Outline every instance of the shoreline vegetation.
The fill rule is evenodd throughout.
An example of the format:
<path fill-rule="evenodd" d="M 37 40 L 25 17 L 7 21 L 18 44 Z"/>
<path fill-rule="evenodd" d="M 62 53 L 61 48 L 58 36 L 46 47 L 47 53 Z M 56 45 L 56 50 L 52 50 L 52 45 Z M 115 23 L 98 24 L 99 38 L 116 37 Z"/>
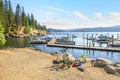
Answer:
<path fill-rule="evenodd" d="M 13 11 L 11 1 L 9 0 L 0 0 L 0 46 L 2 46 L 5 42 L 5 38 L 12 37 L 18 38 L 21 37 L 27 37 L 31 35 L 41 34 L 42 35 L 48 33 L 46 26 L 47 25 L 42 24 L 42 25 L 37 21 L 32 13 L 26 13 L 23 6 L 21 8 L 21 5 L 17 4 L 16 3 L 16 7 L 15 11 Z"/>
<path fill-rule="evenodd" d="M 107 72 L 103 69 L 105 68 L 94 67 L 88 62 L 83 65 L 85 70 L 86 71 L 82 72 L 74 67 L 72 67 L 66 70 L 56 70 L 52 68 L 54 64 L 53 65 L 53 61 L 57 59 L 57 56 L 54 55 L 54 56 L 42 51 L 31 48 L 6 48 L 8 49 L 4 49 L 0 50 L 0 80 L 33 80 L 119 80 L 120 78 L 120 76 L 118 76 L 111 74 L 105 73 Z"/>

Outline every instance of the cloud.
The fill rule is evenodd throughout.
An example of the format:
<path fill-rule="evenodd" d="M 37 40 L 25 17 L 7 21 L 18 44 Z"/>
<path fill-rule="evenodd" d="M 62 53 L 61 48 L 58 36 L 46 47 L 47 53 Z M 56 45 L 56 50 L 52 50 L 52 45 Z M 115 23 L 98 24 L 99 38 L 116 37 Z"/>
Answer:
<path fill-rule="evenodd" d="M 84 15 L 80 12 L 78 11 L 74 11 L 73 14 L 78 17 L 82 19 L 83 20 L 88 20 L 88 17 Z"/>
<path fill-rule="evenodd" d="M 97 12 L 99 13 L 94 13 L 94 16 L 92 16 L 96 19 L 103 19 L 104 18 L 102 14 L 103 13 Z"/>
<path fill-rule="evenodd" d="M 82 25 L 80 24 L 73 23 L 62 21 L 51 21 L 47 22 L 41 22 L 46 25 L 47 25 L 48 28 L 63 29 L 69 29 L 72 28 L 70 29 L 78 28 L 79 27 L 80 29 Z"/>
<path fill-rule="evenodd" d="M 110 14 L 109 12 L 109 17 L 112 18 L 120 18 L 120 13 L 118 12 L 111 12 Z"/>
<path fill-rule="evenodd" d="M 64 10 L 60 8 L 57 8 L 50 6 L 49 5 L 48 9 L 59 12 L 63 12 Z"/>

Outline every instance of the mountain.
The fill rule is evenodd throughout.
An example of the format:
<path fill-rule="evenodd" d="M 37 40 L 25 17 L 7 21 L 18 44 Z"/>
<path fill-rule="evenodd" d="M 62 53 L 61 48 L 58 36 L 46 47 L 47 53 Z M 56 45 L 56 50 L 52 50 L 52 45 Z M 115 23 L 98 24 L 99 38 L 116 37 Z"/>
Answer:
<path fill-rule="evenodd" d="M 82 31 L 91 32 L 120 32 L 120 25 L 116 26 L 106 27 L 100 27 L 92 28 L 88 28 L 74 29 L 65 30 L 59 29 L 55 29 L 49 28 L 48 30 L 51 32 L 84 32 Z"/>

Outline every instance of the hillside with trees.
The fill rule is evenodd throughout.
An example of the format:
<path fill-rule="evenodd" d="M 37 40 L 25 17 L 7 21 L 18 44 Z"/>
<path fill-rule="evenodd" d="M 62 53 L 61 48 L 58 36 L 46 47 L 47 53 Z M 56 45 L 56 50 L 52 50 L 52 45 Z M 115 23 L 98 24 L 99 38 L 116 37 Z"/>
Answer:
<path fill-rule="evenodd" d="M 9 35 L 13 34 L 17 35 L 18 34 L 30 34 L 32 31 L 37 30 L 38 30 L 38 32 L 42 31 L 40 30 L 47 31 L 46 26 L 44 25 L 40 25 L 34 17 L 35 16 L 31 13 L 30 15 L 30 13 L 26 13 L 23 6 L 22 7 L 18 4 L 17 3 L 15 12 L 13 12 L 12 5 L 10 0 L 0 0 L 0 22 L 1 28 L 4 28 L 4 32 L 2 31 L 5 35 L 9 36 Z M 1 31 L 3 29 L 0 29 L 0 33 Z"/>

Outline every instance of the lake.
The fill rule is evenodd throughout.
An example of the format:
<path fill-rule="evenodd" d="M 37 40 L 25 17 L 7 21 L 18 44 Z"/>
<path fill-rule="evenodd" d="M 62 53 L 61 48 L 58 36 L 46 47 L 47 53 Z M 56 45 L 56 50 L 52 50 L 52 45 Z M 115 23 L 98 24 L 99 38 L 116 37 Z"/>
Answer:
<path fill-rule="evenodd" d="M 60 38 L 65 37 L 69 37 L 70 40 L 75 41 L 75 45 L 81 45 L 83 46 L 87 44 L 88 43 L 89 43 L 91 47 L 91 41 L 86 42 L 88 41 L 85 39 L 84 38 L 88 36 L 92 36 L 93 35 L 95 37 L 101 34 L 103 34 L 111 37 L 113 34 L 115 39 L 116 38 L 120 36 L 118 36 L 120 33 L 120 32 L 52 32 L 52 33 L 45 36 L 44 37 L 49 37 L 47 38 L 51 37 L 49 38 L 53 37 Z M 95 59 L 101 57 L 106 58 L 112 60 L 116 62 L 120 62 L 120 52 L 103 51 L 93 50 L 79 49 L 67 48 L 67 52 L 71 53 L 74 57 L 78 58 L 82 55 L 80 54 L 84 54 L 89 58 L 93 58 Z M 31 45 L 30 42 L 31 39 L 29 38 L 8 38 L 6 44 L 7 47 L 13 47 L 20 48 L 29 47 L 33 47 L 37 49 L 39 49 L 43 51 L 45 51 L 49 53 L 57 52 L 61 54 L 62 54 L 60 50 L 64 49 L 65 48 L 57 47 L 49 47 L 45 44 L 35 44 Z M 101 44 L 96 42 L 95 45 L 95 46 L 99 46 L 101 45 L 102 47 L 106 47 L 106 44 Z M 37 37 L 33 37 L 33 39 L 38 39 L 43 38 L 40 36 L 35 36 Z M 73 34 L 75 36 L 77 36 L 77 38 L 72 38 Z"/>

